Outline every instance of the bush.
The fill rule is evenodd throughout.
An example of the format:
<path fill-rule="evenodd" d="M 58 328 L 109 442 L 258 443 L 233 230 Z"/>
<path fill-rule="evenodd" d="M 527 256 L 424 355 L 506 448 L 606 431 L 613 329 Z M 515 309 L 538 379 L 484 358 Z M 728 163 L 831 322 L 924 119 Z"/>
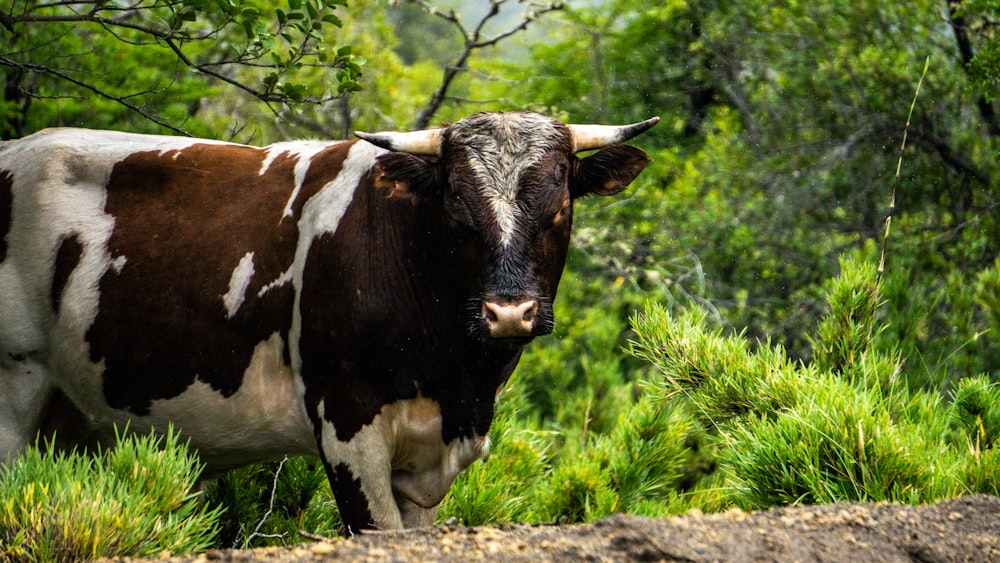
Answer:
<path fill-rule="evenodd" d="M 197 501 L 197 493 L 190 493 L 202 468 L 171 428 L 163 439 L 154 434 L 121 438 L 116 448 L 93 456 L 81 453 L 57 453 L 54 448 L 34 446 L 0 474 L 0 561 L 76 561 L 118 556 L 149 556 L 163 552 L 188 553 L 207 549 L 214 540 L 219 512 Z"/>
<path fill-rule="evenodd" d="M 311 457 L 296 457 L 277 462 L 260 463 L 226 472 L 206 493 L 206 503 L 224 510 L 220 520 L 219 546 L 243 549 L 278 543 L 298 543 L 306 540 L 299 533 L 300 529 L 326 536 L 336 536 L 340 534 L 341 520 L 321 460 Z"/>
<path fill-rule="evenodd" d="M 879 317 L 879 281 L 872 266 L 845 259 L 840 276 L 826 285 L 829 311 L 821 321 L 814 339 L 815 362 L 810 365 L 789 361 L 781 347 L 765 343 L 755 349 L 741 336 L 729 336 L 705 327 L 705 314 L 694 309 L 675 317 L 656 304 L 632 320 L 637 336 L 630 349 L 632 354 L 653 363 L 660 375 L 661 395 L 691 403 L 703 426 L 717 438 L 719 466 L 725 478 L 728 501 L 744 508 L 758 509 L 800 502 L 874 501 L 927 502 L 968 492 L 998 490 L 998 475 L 994 445 L 1000 429 L 1000 390 L 985 376 L 960 381 L 951 403 L 939 392 L 910 389 L 899 375 L 903 364 L 897 347 L 883 348 L 885 341 L 874 339 L 884 326 Z"/>
<path fill-rule="evenodd" d="M 529 407 L 524 396 L 516 385 L 504 397 L 491 434 L 493 451 L 487 460 L 475 464 L 458 477 L 442 507 L 440 518 L 455 517 L 467 525 L 513 522 L 586 522 L 618 512 L 627 512 L 658 516 L 679 510 L 681 495 L 695 484 L 706 470 L 704 434 L 696 419 L 679 406 L 663 400 L 650 391 L 645 391 L 617 406 L 615 419 L 608 431 L 596 431 L 584 425 L 564 427 L 559 431 L 542 431 L 535 428 L 533 421 L 519 415 Z"/>

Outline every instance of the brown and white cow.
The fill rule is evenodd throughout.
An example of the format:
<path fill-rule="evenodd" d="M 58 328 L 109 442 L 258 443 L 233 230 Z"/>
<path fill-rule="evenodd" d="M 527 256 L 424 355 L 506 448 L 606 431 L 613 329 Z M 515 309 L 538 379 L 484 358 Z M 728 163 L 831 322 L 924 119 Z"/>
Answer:
<path fill-rule="evenodd" d="M 620 144 L 656 124 L 656 118 L 628 126 L 569 125 L 532 113 L 481 113 L 442 128 L 410 133 L 357 134 L 365 141 L 279 143 L 261 148 L 204 140 L 73 129 L 51 129 L 0 145 L 0 463 L 14 458 L 39 435 L 55 432 L 62 445 L 89 444 L 112 439 L 115 424 L 140 432 L 176 424 L 212 472 L 285 455 L 320 455 L 348 530 L 428 525 L 457 474 L 486 453 L 495 397 L 512 373 L 526 342 L 553 329 L 552 304 L 568 250 L 574 199 L 590 194 L 611 195 L 621 192 L 649 162 L 645 152 Z M 576 152 L 601 149 L 581 159 Z"/>

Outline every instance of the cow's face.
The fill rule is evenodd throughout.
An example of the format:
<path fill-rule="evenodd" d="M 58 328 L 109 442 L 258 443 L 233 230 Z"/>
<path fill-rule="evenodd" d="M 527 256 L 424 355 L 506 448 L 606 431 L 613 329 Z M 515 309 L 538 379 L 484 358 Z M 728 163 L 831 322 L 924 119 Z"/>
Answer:
<path fill-rule="evenodd" d="M 590 194 L 613 195 L 622 191 L 650 161 L 641 150 L 617 144 L 653 126 L 655 119 L 628 127 L 572 126 L 532 113 L 478 113 L 443 129 L 403 134 L 360 135 L 365 139 L 395 151 L 380 158 L 381 179 L 393 196 L 430 198 L 440 210 L 447 251 L 455 264 L 450 270 L 461 273 L 468 289 L 468 325 L 471 336 L 487 341 L 519 344 L 553 330 L 552 304 L 567 255 L 575 199 Z M 599 151 L 582 159 L 575 152 L 600 147 Z"/>

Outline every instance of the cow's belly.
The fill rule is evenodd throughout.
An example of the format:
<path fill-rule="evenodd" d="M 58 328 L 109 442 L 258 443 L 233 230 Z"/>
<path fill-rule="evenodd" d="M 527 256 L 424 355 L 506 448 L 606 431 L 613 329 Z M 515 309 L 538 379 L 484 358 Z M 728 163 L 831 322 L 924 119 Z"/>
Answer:
<path fill-rule="evenodd" d="M 198 380 L 182 394 L 174 398 L 154 401 L 149 415 L 142 422 L 162 425 L 169 421 L 178 426 L 199 452 L 202 461 L 211 470 L 224 470 L 249 463 L 279 458 L 285 455 L 316 455 L 318 451 L 312 428 L 305 411 L 299 386 L 291 370 L 282 360 L 283 342 L 276 333 L 270 339 L 257 345 L 240 387 L 234 394 L 227 397 Z"/>
<path fill-rule="evenodd" d="M 236 392 L 226 396 L 200 380 L 196 380 L 177 396 L 153 401 L 148 413 L 142 416 L 110 407 L 104 395 L 101 365 L 82 361 L 82 350 L 70 348 L 54 351 L 52 378 L 88 420 L 97 441 L 113 439 L 115 426 L 123 429 L 127 423 L 130 433 L 145 433 L 154 428 L 162 432 L 172 424 L 197 452 L 208 473 L 216 473 L 250 463 L 280 458 L 285 455 L 317 454 L 317 449 L 311 426 L 305 413 L 298 384 L 282 357 L 283 341 L 275 334 L 258 344 Z M 133 373 L 132 377 L 143 377 L 142 373 Z"/>

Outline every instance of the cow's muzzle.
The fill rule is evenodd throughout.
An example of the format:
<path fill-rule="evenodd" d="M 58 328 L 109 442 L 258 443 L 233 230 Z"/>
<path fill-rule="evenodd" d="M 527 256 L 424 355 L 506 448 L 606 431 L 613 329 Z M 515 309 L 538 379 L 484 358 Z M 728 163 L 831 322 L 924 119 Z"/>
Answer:
<path fill-rule="evenodd" d="M 484 321 L 490 338 L 503 339 L 529 338 L 535 334 L 536 322 L 539 310 L 539 303 L 537 299 L 529 299 L 518 301 L 510 301 L 495 299 L 484 299 L 482 303 L 481 314 Z"/>

